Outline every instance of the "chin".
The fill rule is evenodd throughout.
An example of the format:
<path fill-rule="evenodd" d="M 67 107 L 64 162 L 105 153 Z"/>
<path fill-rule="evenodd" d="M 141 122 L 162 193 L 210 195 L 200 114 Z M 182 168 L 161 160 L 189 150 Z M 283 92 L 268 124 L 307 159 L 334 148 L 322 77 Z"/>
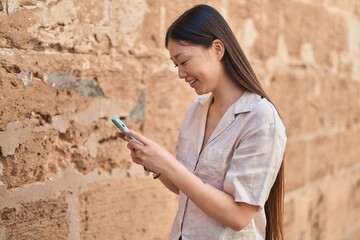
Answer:
<path fill-rule="evenodd" d="M 207 93 L 204 92 L 199 90 L 195 90 L 195 91 L 197 95 L 203 95 Z"/>
<path fill-rule="evenodd" d="M 200 90 L 195 89 L 196 94 L 199 95 L 204 95 L 210 93 L 210 91 L 206 91 L 202 90 L 198 89 Z"/>

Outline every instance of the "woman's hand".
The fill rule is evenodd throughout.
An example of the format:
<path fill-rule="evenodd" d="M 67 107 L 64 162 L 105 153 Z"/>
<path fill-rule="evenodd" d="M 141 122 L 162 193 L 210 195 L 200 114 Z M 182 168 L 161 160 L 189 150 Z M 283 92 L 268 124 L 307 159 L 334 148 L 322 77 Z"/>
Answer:
<path fill-rule="evenodd" d="M 128 142 L 127 146 L 131 151 L 131 156 L 134 163 L 139 164 L 145 167 L 146 169 L 156 173 L 165 174 L 169 169 L 172 163 L 177 160 L 165 149 L 161 146 L 155 142 L 134 131 L 130 130 L 126 133 L 135 138 L 142 143 L 138 143 L 132 140 L 128 137 L 121 133 L 117 133 L 117 136 L 124 140 Z"/>

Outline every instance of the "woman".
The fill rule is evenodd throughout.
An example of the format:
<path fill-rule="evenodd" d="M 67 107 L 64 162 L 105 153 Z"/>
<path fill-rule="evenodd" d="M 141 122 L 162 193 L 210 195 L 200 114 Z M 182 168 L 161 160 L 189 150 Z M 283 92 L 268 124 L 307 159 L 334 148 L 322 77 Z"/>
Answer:
<path fill-rule="evenodd" d="M 166 150 L 153 141 L 133 131 L 128 132 L 144 144 L 139 144 L 119 134 L 122 139 L 127 140 L 133 161 L 152 171 L 160 174 L 160 179 L 168 189 L 179 195 L 179 205 L 170 236 L 172 240 L 184 239 L 206 240 L 213 239 L 282 239 L 283 183 L 283 172 L 282 161 L 286 140 L 285 129 L 275 108 L 262 88 L 230 28 L 219 12 L 207 5 L 197 5 L 180 16 L 168 29 L 166 37 L 166 46 L 175 65 L 178 69 L 179 77 L 183 79 L 200 95 L 211 93 L 210 96 L 201 98 L 189 108 L 186 114 L 180 134 L 175 158 Z"/>

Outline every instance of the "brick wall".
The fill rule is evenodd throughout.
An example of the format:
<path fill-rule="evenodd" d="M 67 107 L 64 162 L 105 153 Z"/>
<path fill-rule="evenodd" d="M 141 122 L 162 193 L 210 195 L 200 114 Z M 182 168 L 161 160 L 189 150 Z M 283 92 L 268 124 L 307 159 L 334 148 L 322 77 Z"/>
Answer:
<path fill-rule="evenodd" d="M 123 117 L 130 127 L 161 143 L 173 153 L 184 112 L 197 96 L 177 76 L 164 45 L 164 35 L 169 24 L 182 12 L 200 1 L 112 0 L 0 0 L 0 230 L 0 239 L 166 239 L 176 210 L 176 196 L 165 189 L 160 183 L 145 176 L 140 168 L 132 164 L 125 144 L 114 136 L 115 128 L 109 120 L 114 114 Z M 205 1 L 219 10 L 229 22 L 265 88 L 278 108 L 287 127 L 288 143 L 286 154 L 286 170 L 285 239 L 358 239 L 360 235 L 360 70 L 360 1 L 313 0 L 265 1 L 212 0 Z"/>

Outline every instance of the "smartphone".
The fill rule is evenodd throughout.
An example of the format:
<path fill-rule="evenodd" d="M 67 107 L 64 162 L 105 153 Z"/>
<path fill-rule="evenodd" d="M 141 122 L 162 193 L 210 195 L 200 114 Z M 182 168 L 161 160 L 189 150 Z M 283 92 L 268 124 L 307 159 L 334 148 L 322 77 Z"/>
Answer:
<path fill-rule="evenodd" d="M 128 137 L 132 140 L 138 143 L 142 144 L 139 140 L 132 136 L 128 135 L 126 131 L 128 130 L 127 126 L 117 117 L 113 117 L 111 120 L 119 129 L 124 135 Z M 159 177 L 161 175 L 153 172 L 153 178 L 155 179 Z M 147 176 L 150 174 L 150 170 L 149 172 L 144 166 L 145 173 Z"/>
<path fill-rule="evenodd" d="M 112 122 L 116 125 L 123 134 L 132 140 L 141 144 L 142 144 L 139 140 L 134 137 L 129 135 L 126 131 L 128 130 L 127 126 L 117 117 L 113 117 L 112 119 L 111 117 Z"/>

